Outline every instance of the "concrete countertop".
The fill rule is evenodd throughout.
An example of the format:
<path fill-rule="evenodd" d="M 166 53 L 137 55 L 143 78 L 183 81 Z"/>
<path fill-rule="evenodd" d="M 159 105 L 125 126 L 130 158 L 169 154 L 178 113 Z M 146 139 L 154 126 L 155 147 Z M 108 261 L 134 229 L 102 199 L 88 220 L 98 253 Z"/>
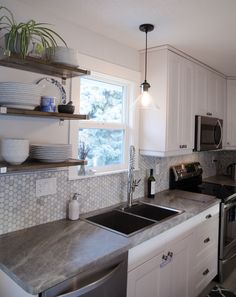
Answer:
<path fill-rule="evenodd" d="M 160 223 L 158 223 L 128 238 L 115 233 L 93 225 L 81 220 L 75 221 L 62 220 L 45 224 L 0 236 L 0 268 L 17 283 L 30 294 L 37 294 L 67 279 L 112 259 L 131 248 L 145 241 L 166 231 L 204 211 L 208 208 L 219 203 L 219 200 L 211 196 L 174 190 L 167 190 L 156 194 L 155 199 L 142 199 L 143 201 L 185 211 L 181 214 Z"/>
<path fill-rule="evenodd" d="M 236 180 L 234 180 L 229 176 L 221 175 L 218 175 L 210 177 L 204 179 L 203 181 L 206 182 L 217 184 L 229 186 L 236 186 Z"/>

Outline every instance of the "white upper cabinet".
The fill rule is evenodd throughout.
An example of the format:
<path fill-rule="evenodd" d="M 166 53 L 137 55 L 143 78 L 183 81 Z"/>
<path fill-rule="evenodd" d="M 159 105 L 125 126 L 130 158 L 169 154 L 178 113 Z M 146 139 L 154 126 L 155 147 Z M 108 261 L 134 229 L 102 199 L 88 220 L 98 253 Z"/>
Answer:
<path fill-rule="evenodd" d="M 224 119 L 226 102 L 226 79 L 220 75 L 208 69 L 207 67 L 182 56 L 169 48 L 164 48 L 160 49 L 153 49 L 148 54 L 148 72 L 147 79 L 151 86 L 149 92 L 159 108 L 157 111 L 152 108 L 141 108 L 140 113 L 140 153 L 144 155 L 159 156 L 171 156 L 191 153 L 194 147 L 195 115 L 199 115 L 216 117 Z M 143 65 L 143 56 L 141 56 L 141 65 Z"/>
<path fill-rule="evenodd" d="M 194 70 L 193 63 L 167 49 L 150 51 L 148 58 L 148 80 L 151 84 L 150 93 L 159 108 L 157 111 L 152 108 L 141 108 L 140 115 L 140 152 L 145 155 L 166 156 L 177 155 L 191 153 L 194 145 L 194 123 L 193 110 L 194 88 Z"/>
<path fill-rule="evenodd" d="M 200 65 L 195 64 L 195 69 L 195 115 L 199 115 L 217 117 L 223 119 L 224 117 L 226 98 L 226 79 Z"/>
<path fill-rule="evenodd" d="M 236 128 L 236 119 L 235 115 L 236 107 L 236 80 L 227 80 L 227 113 L 226 117 L 227 119 L 226 128 L 227 130 L 225 142 L 226 144 L 226 148 L 232 149 L 236 149 L 236 132 L 235 134 Z"/>

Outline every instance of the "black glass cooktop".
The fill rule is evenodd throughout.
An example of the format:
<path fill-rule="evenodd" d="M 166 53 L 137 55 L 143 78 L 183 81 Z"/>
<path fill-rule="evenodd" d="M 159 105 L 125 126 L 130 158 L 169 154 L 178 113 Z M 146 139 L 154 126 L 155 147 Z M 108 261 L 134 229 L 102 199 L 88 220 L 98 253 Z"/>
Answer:
<path fill-rule="evenodd" d="M 186 183 L 183 187 L 183 185 L 179 187 L 179 189 L 196 193 L 201 193 L 203 194 L 215 196 L 215 197 L 220 199 L 225 202 L 233 195 L 236 195 L 236 188 L 232 186 L 228 186 L 224 185 L 210 183 L 206 182 L 202 182 L 202 183 L 198 185 L 194 185 L 190 183 L 188 184 Z"/>

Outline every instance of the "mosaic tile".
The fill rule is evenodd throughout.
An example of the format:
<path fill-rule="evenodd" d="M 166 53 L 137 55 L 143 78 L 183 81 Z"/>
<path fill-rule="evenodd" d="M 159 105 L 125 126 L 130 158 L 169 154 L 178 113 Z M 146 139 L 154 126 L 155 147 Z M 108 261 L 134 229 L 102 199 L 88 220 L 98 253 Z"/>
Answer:
<path fill-rule="evenodd" d="M 79 199 L 80 205 L 80 212 L 85 213 L 93 210 L 110 206 L 127 200 L 127 173 L 120 173 L 68 181 L 68 170 L 52 170 L 50 171 L 44 171 L 19 174 L 13 174 L 5 175 L 0 177 L 0 234 L 6 233 L 33 226 L 65 218 L 67 214 L 68 201 L 73 197 L 74 193 L 80 193 Z M 140 156 L 139 161 L 139 170 L 135 172 L 135 179 L 141 178 L 141 182 L 135 191 L 134 198 L 139 198 L 144 196 L 146 192 L 146 182 L 150 169 L 155 168 L 158 163 L 160 167 L 160 174 L 156 176 L 156 193 L 168 188 L 169 170 L 170 166 L 183 162 L 199 161 L 202 165 L 204 170 L 204 177 L 215 175 L 217 169 L 220 173 L 220 169 L 236 160 L 236 152 L 222 152 L 218 153 L 206 152 L 204 153 L 195 153 L 188 155 L 175 157 L 161 158 Z M 57 180 L 57 193 L 53 195 L 44 196 L 40 198 L 36 197 L 36 179 L 55 177 Z M 216 164 L 211 162 L 213 157 L 219 160 Z"/>

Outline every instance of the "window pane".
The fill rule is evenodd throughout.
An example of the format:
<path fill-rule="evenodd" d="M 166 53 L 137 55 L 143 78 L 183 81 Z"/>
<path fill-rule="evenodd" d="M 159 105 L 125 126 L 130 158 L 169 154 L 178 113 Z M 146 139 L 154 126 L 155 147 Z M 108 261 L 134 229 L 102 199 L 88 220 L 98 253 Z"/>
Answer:
<path fill-rule="evenodd" d="M 89 168 L 90 167 L 96 167 L 105 166 L 123 163 L 123 154 L 124 132 L 123 130 L 105 129 L 79 129 L 79 140 L 84 142 L 88 145 L 90 149 L 87 158 Z"/>
<path fill-rule="evenodd" d="M 95 121 L 122 122 L 123 120 L 123 107 L 124 87 L 122 86 L 104 82 L 87 78 L 81 78 L 80 93 L 80 113 L 89 115 L 90 119 L 97 120 Z"/>

